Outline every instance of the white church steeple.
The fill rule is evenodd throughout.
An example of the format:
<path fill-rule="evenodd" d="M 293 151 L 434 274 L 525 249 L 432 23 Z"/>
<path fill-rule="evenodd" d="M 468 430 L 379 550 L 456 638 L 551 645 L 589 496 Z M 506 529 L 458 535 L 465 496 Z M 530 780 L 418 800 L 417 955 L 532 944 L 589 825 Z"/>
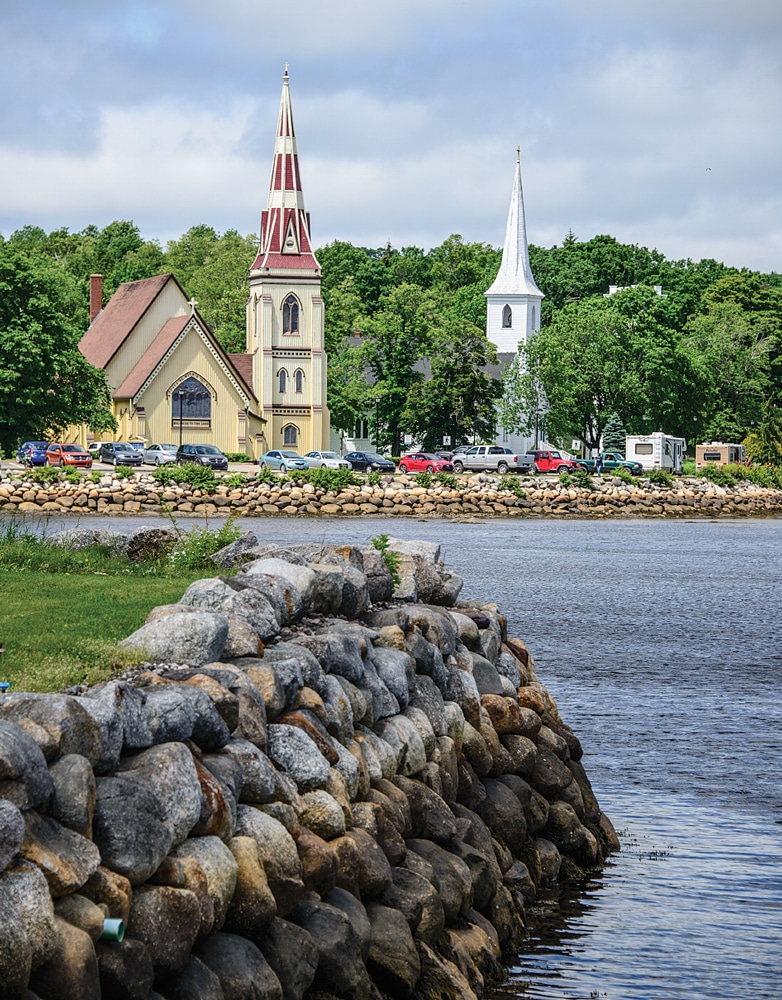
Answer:
<path fill-rule="evenodd" d="M 540 327 L 540 302 L 544 296 L 536 284 L 530 267 L 520 166 L 520 149 L 517 149 L 517 160 L 501 265 L 496 279 L 486 292 L 487 302 L 487 336 L 495 345 L 499 353 L 517 353 L 519 343 L 527 341 Z"/>

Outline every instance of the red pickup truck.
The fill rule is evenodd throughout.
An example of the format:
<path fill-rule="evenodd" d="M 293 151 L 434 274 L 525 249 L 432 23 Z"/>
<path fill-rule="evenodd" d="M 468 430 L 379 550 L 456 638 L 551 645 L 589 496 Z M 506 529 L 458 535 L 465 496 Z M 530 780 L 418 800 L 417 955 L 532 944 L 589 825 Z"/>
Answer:
<path fill-rule="evenodd" d="M 556 473 L 573 471 L 580 468 L 579 463 L 563 457 L 559 451 L 549 451 L 538 450 L 527 453 L 528 457 L 533 457 L 535 471 L 539 473 L 557 472 Z"/>

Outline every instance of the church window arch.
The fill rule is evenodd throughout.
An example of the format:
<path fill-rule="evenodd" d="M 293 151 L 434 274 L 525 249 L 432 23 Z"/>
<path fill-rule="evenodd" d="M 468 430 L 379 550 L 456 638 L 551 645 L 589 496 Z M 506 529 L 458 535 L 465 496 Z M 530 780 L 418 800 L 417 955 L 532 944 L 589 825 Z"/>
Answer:
<path fill-rule="evenodd" d="M 296 393 L 303 393 L 303 385 L 304 375 L 303 370 L 299 368 L 294 373 L 294 388 Z"/>
<path fill-rule="evenodd" d="M 531 329 L 533 332 L 537 330 L 536 319 L 536 307 L 533 305 L 531 313 Z"/>
<path fill-rule="evenodd" d="M 300 306 L 298 299 L 291 293 L 284 299 L 282 307 L 282 322 L 284 335 L 298 335 L 300 331 L 299 328 Z"/>
<path fill-rule="evenodd" d="M 506 304 L 503 309 L 502 314 L 502 327 L 507 329 L 512 328 L 512 311 L 510 305 Z"/>
<path fill-rule="evenodd" d="M 287 372 L 283 367 L 278 372 L 279 393 L 283 394 L 286 392 L 287 386 L 287 379 L 288 377 Z"/>
<path fill-rule="evenodd" d="M 298 444 L 298 428 L 293 424 L 288 424 L 283 429 L 283 445 L 286 447 L 296 447 Z"/>
<path fill-rule="evenodd" d="M 173 391 L 171 395 L 172 403 L 172 421 L 189 420 L 211 420 L 211 405 L 212 397 L 210 391 L 200 380 L 193 376 L 189 376 L 180 383 Z"/>

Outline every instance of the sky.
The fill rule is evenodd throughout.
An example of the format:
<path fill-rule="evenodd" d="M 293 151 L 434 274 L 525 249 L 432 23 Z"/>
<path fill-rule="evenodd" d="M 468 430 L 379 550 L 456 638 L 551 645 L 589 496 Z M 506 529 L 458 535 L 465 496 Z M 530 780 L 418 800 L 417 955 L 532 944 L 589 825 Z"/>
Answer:
<path fill-rule="evenodd" d="M 606 232 L 624 242 L 658 249 L 670 259 L 708 258 L 763 271 L 782 271 L 782 4 L 777 0 L 303 0 L 68 0 L 0 0 L 0 233 L 6 237 L 25 224 L 74 231 L 132 218 L 145 239 L 174 240 L 196 223 L 256 233 L 267 195 L 283 70 L 287 61 L 305 197 L 316 247 L 338 239 L 366 246 L 436 246 L 451 234 L 501 247 L 519 145 L 529 241 L 545 247 L 560 244 L 570 230 L 581 241 Z"/>

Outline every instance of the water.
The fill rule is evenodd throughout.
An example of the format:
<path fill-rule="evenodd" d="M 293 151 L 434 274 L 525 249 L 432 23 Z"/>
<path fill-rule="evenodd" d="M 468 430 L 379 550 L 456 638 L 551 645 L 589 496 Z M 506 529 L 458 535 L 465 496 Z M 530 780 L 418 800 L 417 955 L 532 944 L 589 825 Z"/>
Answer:
<path fill-rule="evenodd" d="M 491 521 L 475 524 L 390 519 L 297 521 L 245 519 L 265 542 L 365 541 L 381 532 L 442 542 L 447 564 L 466 578 L 463 596 L 494 600 L 508 616 L 510 631 L 529 643 L 540 676 L 585 747 L 584 763 L 600 802 L 622 836 L 623 850 L 576 892 L 541 902 L 534 929 L 501 994 L 543 1000 L 607 997 L 611 1000 L 778 1000 L 782 995 L 782 636 L 782 520 L 730 521 Z M 88 523 L 118 526 L 116 519 L 90 519 Z M 51 530 L 74 519 L 49 522 Z"/>

